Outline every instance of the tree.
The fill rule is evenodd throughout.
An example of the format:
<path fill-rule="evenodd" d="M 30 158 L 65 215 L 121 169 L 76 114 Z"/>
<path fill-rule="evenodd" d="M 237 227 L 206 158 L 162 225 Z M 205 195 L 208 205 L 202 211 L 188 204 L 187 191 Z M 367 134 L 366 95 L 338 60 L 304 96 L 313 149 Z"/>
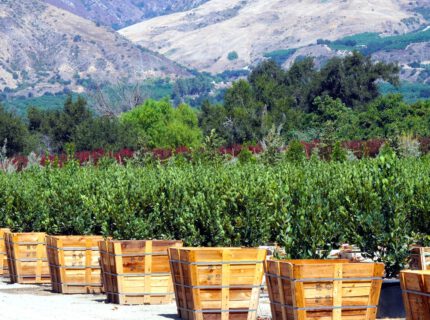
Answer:
<path fill-rule="evenodd" d="M 228 144 L 241 143 L 258 140 L 261 136 L 261 119 L 260 115 L 261 105 L 254 98 L 253 89 L 247 81 L 243 80 L 236 81 L 231 88 L 227 90 L 225 97 L 225 106 L 227 117 L 224 128 L 228 134 Z"/>
<path fill-rule="evenodd" d="M 182 104 L 178 108 L 174 108 L 166 98 L 159 101 L 151 100 L 147 100 L 143 105 L 139 106 L 132 110 L 121 115 L 120 119 L 121 123 L 125 125 L 130 129 L 137 133 L 138 137 L 144 145 L 150 148 L 162 147 L 163 148 L 175 148 L 180 146 L 197 147 L 201 142 L 202 135 L 198 123 L 197 115 L 188 105 Z"/>
<path fill-rule="evenodd" d="M 393 138 L 400 135 L 406 134 L 426 136 L 430 135 L 430 101 L 420 101 L 411 105 L 404 102 L 402 96 L 397 94 L 380 97 L 365 107 L 363 111 L 359 114 L 359 119 L 358 124 L 364 139 L 379 137 L 382 138 Z"/>
<path fill-rule="evenodd" d="M 305 111 L 309 111 L 310 108 L 315 98 L 315 87 L 318 83 L 320 74 L 316 69 L 314 63 L 313 58 L 308 57 L 300 61 L 296 60 L 287 72 L 285 78 L 287 89 L 286 94 L 290 96 L 294 101 L 295 106 Z"/>
<path fill-rule="evenodd" d="M 227 114 L 226 110 L 223 105 L 213 105 L 207 100 L 202 103 L 201 111 L 199 114 L 199 125 L 203 132 L 203 136 L 209 136 L 214 129 L 216 134 L 227 139 L 226 135 L 226 131 L 224 130 L 223 126 L 227 119 Z"/>
<path fill-rule="evenodd" d="M 73 141 L 76 129 L 79 125 L 93 118 L 93 116 L 87 107 L 87 101 L 80 96 L 75 102 L 71 96 L 69 96 L 66 101 L 62 110 L 42 111 L 35 108 L 29 108 L 27 114 L 29 125 L 29 129 L 32 133 L 42 135 L 39 140 L 43 140 L 46 148 L 53 151 L 62 151 L 65 144 Z"/>
<path fill-rule="evenodd" d="M 0 107 L 0 145 L 2 148 L 6 142 L 7 156 L 11 156 L 20 153 L 24 152 L 27 146 L 28 146 L 27 141 L 29 134 L 25 124 L 19 117 L 10 112 L 7 112 L 1 104 Z"/>
<path fill-rule="evenodd" d="M 382 62 L 373 62 L 370 56 L 367 57 L 358 52 L 355 52 L 343 58 L 334 57 L 321 69 L 319 82 L 315 89 L 314 95 L 317 96 L 327 95 L 335 99 L 339 98 L 344 103 L 351 108 L 356 108 L 364 105 L 374 100 L 379 96 L 378 81 L 386 81 L 394 85 L 398 85 L 399 81 L 399 67 L 394 64 L 389 64 Z"/>
<path fill-rule="evenodd" d="M 133 149 L 137 148 L 137 140 L 135 132 L 123 124 L 119 122 L 118 118 L 104 116 L 102 117 L 97 117 L 88 119 L 77 126 L 73 134 L 72 139 L 78 151 L 87 150 L 104 149 L 106 150 L 117 151 L 124 148 L 129 148 Z"/>
<path fill-rule="evenodd" d="M 122 113 L 130 110 L 143 103 L 148 97 L 148 95 L 143 88 L 143 84 L 138 82 L 132 83 L 124 81 L 118 81 L 115 85 L 109 86 L 97 85 L 93 90 L 89 91 L 89 103 L 92 109 L 104 116 L 118 116 Z"/>
<path fill-rule="evenodd" d="M 335 141 L 340 139 L 344 140 L 351 139 L 355 139 L 359 138 L 359 134 L 357 131 L 357 120 L 356 113 L 345 105 L 340 99 L 334 99 L 326 95 L 325 96 L 316 98 L 314 102 L 314 106 L 316 110 L 314 114 L 314 127 L 318 128 L 320 134 L 319 138 L 330 145 Z"/>
<path fill-rule="evenodd" d="M 254 94 L 255 100 L 263 102 L 268 111 L 271 111 L 273 108 L 276 100 L 281 99 L 285 97 L 286 90 L 285 81 L 286 75 L 284 71 L 277 63 L 272 60 L 267 61 L 263 62 L 255 68 L 252 72 L 249 77 L 249 82 L 252 87 Z"/>

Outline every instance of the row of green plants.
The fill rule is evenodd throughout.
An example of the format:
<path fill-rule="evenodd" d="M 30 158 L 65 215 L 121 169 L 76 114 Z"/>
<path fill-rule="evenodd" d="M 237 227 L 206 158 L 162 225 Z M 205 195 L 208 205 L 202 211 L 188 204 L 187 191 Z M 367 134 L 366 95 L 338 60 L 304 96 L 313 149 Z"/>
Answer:
<path fill-rule="evenodd" d="M 19 231 L 43 231 L 53 234 L 100 234 L 121 239 L 134 239 L 161 238 L 181 239 L 189 246 L 257 246 L 277 241 L 291 258 L 321 258 L 343 243 L 356 244 L 371 257 L 386 264 L 387 277 L 395 276 L 407 263 L 409 245 L 415 242 L 428 243 L 430 226 L 430 157 L 399 159 L 387 147 L 377 158 L 348 162 L 295 159 L 284 158 L 274 163 L 247 161 L 216 161 L 210 158 L 189 162 L 177 155 L 164 162 L 148 162 L 144 165 L 133 162 L 123 165 L 107 161 L 95 166 L 82 167 L 73 160 L 60 169 L 48 166 L 44 168 L 34 167 L 20 173 L 0 174 L 0 225 Z"/>

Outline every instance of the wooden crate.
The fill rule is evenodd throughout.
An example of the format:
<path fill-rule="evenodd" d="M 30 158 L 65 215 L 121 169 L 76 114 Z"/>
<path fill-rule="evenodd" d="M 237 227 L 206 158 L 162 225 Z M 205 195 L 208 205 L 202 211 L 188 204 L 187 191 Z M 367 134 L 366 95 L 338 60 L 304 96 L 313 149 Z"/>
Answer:
<path fill-rule="evenodd" d="M 67 294 L 88 293 L 95 294 L 103 292 L 99 259 L 100 256 L 99 251 L 98 242 L 103 241 L 103 237 L 99 236 L 47 236 L 46 240 L 47 244 L 47 250 L 51 279 L 52 291 L 59 293 Z"/>
<path fill-rule="evenodd" d="M 0 278 L 1 276 L 5 277 L 9 276 L 8 265 L 7 258 L 5 241 L 4 236 L 5 233 L 10 233 L 10 230 L 6 228 L 0 228 Z"/>
<path fill-rule="evenodd" d="M 400 276 L 404 302 L 407 318 L 407 320 L 430 320 L 430 270 L 414 271 L 406 270 L 401 272 Z"/>
<path fill-rule="evenodd" d="M 259 295 L 262 284 L 264 262 L 266 258 L 266 250 L 254 248 L 169 248 L 169 254 L 172 274 L 174 283 L 176 300 L 179 315 L 182 319 L 191 320 L 225 320 L 229 319 L 240 320 L 247 320 L 256 319 L 259 300 Z"/>
<path fill-rule="evenodd" d="M 107 241 L 99 242 L 104 287 L 107 295 L 107 300 L 112 303 L 132 305 L 141 304 L 164 304 L 171 303 L 174 296 L 167 249 L 170 247 L 182 247 L 182 241 L 170 240 L 140 240 L 118 241 L 111 240 Z"/>
<path fill-rule="evenodd" d="M 273 320 L 301 320 L 310 319 L 315 320 L 336 319 L 363 320 L 376 319 L 377 309 L 382 283 L 382 277 L 384 273 L 384 265 L 380 263 L 355 263 L 348 260 L 268 260 L 265 267 L 266 276 L 269 292 Z"/>
<path fill-rule="evenodd" d="M 47 258 L 46 248 L 45 233 L 6 233 L 5 238 L 6 250 L 8 258 L 8 263 L 11 283 L 32 284 L 37 284 L 50 283 L 50 279 L 49 266 Z"/>
<path fill-rule="evenodd" d="M 415 247 L 411 249 L 411 253 L 410 258 L 411 258 L 410 265 L 412 270 L 430 270 L 430 247 Z"/>

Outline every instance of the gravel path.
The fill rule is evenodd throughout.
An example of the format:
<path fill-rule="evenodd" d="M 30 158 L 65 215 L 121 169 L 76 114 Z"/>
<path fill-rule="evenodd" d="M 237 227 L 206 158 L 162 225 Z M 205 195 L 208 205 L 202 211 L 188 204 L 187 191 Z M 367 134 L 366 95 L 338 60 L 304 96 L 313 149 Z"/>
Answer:
<path fill-rule="evenodd" d="M 177 316 L 176 304 L 157 306 L 122 306 L 105 303 L 104 295 L 65 295 L 55 294 L 50 291 L 50 286 L 42 286 L 10 284 L 0 278 L 0 315 L 2 320 L 20 320 L 24 319 L 39 320 L 53 319 L 56 320 L 74 320 L 78 319 L 87 320 L 140 320 L 144 319 L 151 320 L 173 320 L 180 319 Z M 270 309 L 267 297 L 261 298 L 260 315 L 266 315 L 270 314 Z"/>
<path fill-rule="evenodd" d="M 45 286 L 9 284 L 6 280 L 0 278 L 0 315 L 2 320 L 21 320 L 25 319 L 38 320 L 54 319 L 55 320 L 74 320 L 78 319 L 87 320 L 140 320 L 144 319 L 151 320 L 179 320 L 175 304 L 156 306 L 122 306 L 105 303 L 104 295 L 67 295 L 55 294 L 50 291 L 50 286 L 44 285 Z M 266 319 L 270 314 L 270 308 L 267 296 L 263 295 L 260 300 L 259 315 Z"/>

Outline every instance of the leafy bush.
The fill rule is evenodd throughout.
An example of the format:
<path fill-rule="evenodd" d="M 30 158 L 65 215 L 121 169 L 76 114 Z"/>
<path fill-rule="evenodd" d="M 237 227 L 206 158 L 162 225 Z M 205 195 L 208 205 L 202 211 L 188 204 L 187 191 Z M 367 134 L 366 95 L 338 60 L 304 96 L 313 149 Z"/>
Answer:
<path fill-rule="evenodd" d="M 239 57 L 237 52 L 235 51 L 231 51 L 233 52 L 229 52 L 228 55 L 228 60 L 233 61 L 238 59 L 238 57 Z"/>
<path fill-rule="evenodd" d="M 151 148 L 159 147 L 168 148 L 174 148 L 183 146 L 194 147 L 201 144 L 202 133 L 198 125 L 197 115 L 188 105 L 182 104 L 176 108 L 172 106 L 168 99 L 158 101 L 148 100 L 142 105 L 137 107 L 132 110 L 121 115 L 121 123 L 127 126 L 143 141 L 145 146 Z"/>
<path fill-rule="evenodd" d="M 342 148 L 341 144 L 340 142 L 336 142 L 333 147 L 331 158 L 332 161 L 344 162 L 345 161 L 348 159 L 348 154 L 346 150 Z"/>
<path fill-rule="evenodd" d="M 285 156 L 286 160 L 290 161 L 291 162 L 295 162 L 299 163 L 305 160 L 306 158 L 305 148 L 301 142 L 297 140 L 292 140 L 294 141 L 291 141 L 286 151 Z"/>

